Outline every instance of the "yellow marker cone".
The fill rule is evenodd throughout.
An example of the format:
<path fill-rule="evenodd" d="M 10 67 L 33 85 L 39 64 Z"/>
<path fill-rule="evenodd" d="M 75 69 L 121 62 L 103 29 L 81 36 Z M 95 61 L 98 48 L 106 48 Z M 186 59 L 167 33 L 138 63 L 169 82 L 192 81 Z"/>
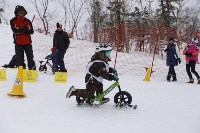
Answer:
<path fill-rule="evenodd" d="M 143 81 L 150 81 L 151 69 L 151 67 L 148 67 L 146 73 L 146 75 Z"/>
<path fill-rule="evenodd" d="M 25 95 L 25 93 L 23 91 L 23 66 L 19 66 L 17 75 L 14 83 L 12 91 L 8 93 L 8 95 L 13 96 L 19 96 L 24 97 Z"/>

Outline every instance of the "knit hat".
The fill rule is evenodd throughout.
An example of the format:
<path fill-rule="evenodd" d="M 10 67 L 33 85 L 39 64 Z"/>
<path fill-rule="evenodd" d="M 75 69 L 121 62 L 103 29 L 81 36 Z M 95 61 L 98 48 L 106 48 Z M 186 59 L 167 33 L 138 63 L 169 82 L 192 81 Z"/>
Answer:
<path fill-rule="evenodd" d="M 62 24 L 58 23 L 56 24 L 57 28 L 62 28 Z"/>
<path fill-rule="evenodd" d="M 51 49 L 52 52 L 56 52 L 56 48 L 54 47 L 52 48 Z"/>
<path fill-rule="evenodd" d="M 24 11 L 25 15 L 24 13 L 24 17 L 27 13 L 26 9 L 22 6 L 18 5 L 15 7 L 15 12 L 14 13 L 17 17 L 17 13 L 20 11 Z"/>
<path fill-rule="evenodd" d="M 169 41 L 174 41 L 174 37 L 171 37 L 170 36 Z"/>
<path fill-rule="evenodd" d="M 196 37 L 194 37 L 190 40 L 193 42 L 195 42 L 197 40 Z"/>

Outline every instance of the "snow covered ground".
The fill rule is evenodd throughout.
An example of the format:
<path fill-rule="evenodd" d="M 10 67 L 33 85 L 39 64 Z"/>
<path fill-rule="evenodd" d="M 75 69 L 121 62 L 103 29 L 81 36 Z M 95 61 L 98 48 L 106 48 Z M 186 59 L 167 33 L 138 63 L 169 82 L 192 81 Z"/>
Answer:
<path fill-rule="evenodd" d="M 117 109 L 113 107 L 113 98 L 117 90 L 113 90 L 108 96 L 111 100 L 110 102 L 98 108 L 82 107 L 76 107 L 75 97 L 68 99 L 65 98 L 66 93 L 71 85 L 73 85 L 77 88 L 85 88 L 84 79 L 85 74 L 84 72 L 85 64 L 89 61 L 95 47 L 95 44 L 84 41 L 71 40 L 71 44 L 65 56 L 65 61 L 68 71 L 68 83 L 53 83 L 53 75 L 49 74 L 39 73 L 38 81 L 35 83 L 24 83 L 24 91 L 26 94 L 26 98 L 17 98 L 7 96 L 7 93 L 11 91 L 17 73 L 17 69 L 7 69 L 7 81 L 0 81 L 0 133 L 83 133 L 81 132 L 88 133 L 143 133 L 199 133 L 200 129 L 199 125 L 200 121 L 200 87 L 196 84 L 189 84 L 185 83 L 188 79 L 185 70 L 185 63 L 182 58 L 182 64 L 176 68 L 178 77 L 178 82 L 166 82 L 167 67 L 165 65 L 165 61 L 157 57 L 155 61 L 155 72 L 152 76 L 150 82 L 146 82 L 142 81 L 145 75 L 144 66 L 151 65 L 152 55 L 143 53 L 133 52 L 129 54 L 124 53 L 120 53 L 118 58 L 116 67 L 119 72 L 120 83 L 123 90 L 127 91 L 133 96 L 133 104 L 139 105 L 137 110 L 129 109 Z M 14 52 L 14 46 L 12 37 L 12 33 L 9 26 L 0 25 L 0 65 L 2 65 L 9 62 Z M 36 33 L 33 36 L 33 44 L 35 59 L 38 67 L 39 61 L 49 54 L 52 43 L 52 38 Z M 110 86 L 113 82 L 104 81 L 104 87 L 106 88 Z M 200 74 L 199 65 L 196 66 Z M 113 66 L 114 62 L 113 60 L 110 65 Z M 114 60 L 114 53 L 112 57 Z"/>

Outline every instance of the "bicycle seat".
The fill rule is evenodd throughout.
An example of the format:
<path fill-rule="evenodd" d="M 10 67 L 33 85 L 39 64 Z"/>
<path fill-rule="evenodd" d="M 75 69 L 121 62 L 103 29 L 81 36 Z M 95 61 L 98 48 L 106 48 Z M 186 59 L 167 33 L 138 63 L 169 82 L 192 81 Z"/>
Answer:
<path fill-rule="evenodd" d="M 39 61 L 41 65 L 44 61 Z"/>

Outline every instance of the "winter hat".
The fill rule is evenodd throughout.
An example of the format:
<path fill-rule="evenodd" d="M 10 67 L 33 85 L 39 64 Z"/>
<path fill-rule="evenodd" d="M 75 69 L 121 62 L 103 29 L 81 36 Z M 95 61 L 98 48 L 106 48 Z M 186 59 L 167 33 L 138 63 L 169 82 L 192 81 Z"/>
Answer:
<path fill-rule="evenodd" d="M 193 42 L 196 42 L 197 38 L 196 40 L 196 37 L 194 37 L 190 40 Z"/>
<path fill-rule="evenodd" d="M 56 24 L 57 28 L 62 28 L 62 24 L 58 23 Z"/>
<path fill-rule="evenodd" d="M 52 52 L 56 52 L 56 48 L 54 47 L 52 48 L 51 49 Z"/>
<path fill-rule="evenodd" d="M 174 37 L 171 37 L 170 36 L 169 41 L 174 41 Z"/>
<path fill-rule="evenodd" d="M 25 15 L 24 13 L 24 17 L 27 13 L 26 9 L 22 6 L 18 5 L 15 7 L 15 9 L 14 13 L 17 17 L 17 13 L 20 11 L 24 11 Z"/>

